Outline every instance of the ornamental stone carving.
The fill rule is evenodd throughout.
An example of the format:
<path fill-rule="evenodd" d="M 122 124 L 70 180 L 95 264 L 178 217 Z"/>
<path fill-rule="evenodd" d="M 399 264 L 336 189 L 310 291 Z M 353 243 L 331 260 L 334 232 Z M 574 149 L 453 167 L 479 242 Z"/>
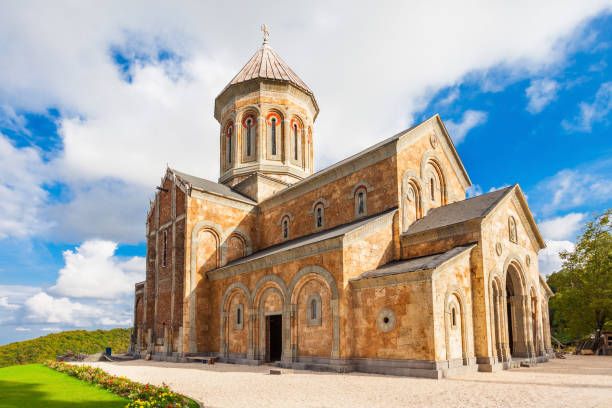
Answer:
<path fill-rule="evenodd" d="M 502 252 L 502 247 L 501 243 L 497 242 L 495 246 L 496 254 L 499 256 L 501 256 Z"/>
<path fill-rule="evenodd" d="M 396 322 L 396 315 L 393 310 L 388 308 L 384 308 L 378 313 L 376 321 L 378 326 L 379 330 L 385 333 L 389 332 L 395 328 Z"/>

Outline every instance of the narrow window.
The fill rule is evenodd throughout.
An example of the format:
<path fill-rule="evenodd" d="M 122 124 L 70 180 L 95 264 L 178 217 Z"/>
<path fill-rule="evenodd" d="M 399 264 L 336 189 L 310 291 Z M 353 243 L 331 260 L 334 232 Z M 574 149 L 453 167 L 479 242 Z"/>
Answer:
<path fill-rule="evenodd" d="M 311 319 L 313 320 L 317 318 L 317 303 L 315 299 L 314 298 L 311 302 Z"/>
<path fill-rule="evenodd" d="M 298 128 L 297 124 L 294 124 L 294 160 L 298 161 Z"/>
<path fill-rule="evenodd" d="M 251 156 L 251 120 L 250 118 L 246 120 L 247 128 L 247 156 Z"/>
<path fill-rule="evenodd" d="M 323 225 L 323 212 L 321 206 L 319 206 L 318 208 L 317 206 L 316 217 L 316 224 L 318 228 L 322 227 Z"/>
<path fill-rule="evenodd" d="M 435 199 L 435 189 L 434 191 L 435 186 L 434 179 L 432 178 L 430 178 L 430 184 L 431 200 L 434 201 Z"/>
<path fill-rule="evenodd" d="M 276 155 L 276 118 L 273 117 L 271 120 L 271 127 L 272 125 L 271 134 L 271 147 L 272 155 Z"/>
<path fill-rule="evenodd" d="M 167 231 L 164 231 L 163 238 L 163 242 L 162 261 L 162 267 L 164 267 L 166 266 L 167 256 Z"/>
<path fill-rule="evenodd" d="M 358 213 L 359 215 L 363 215 L 365 212 L 364 191 L 360 191 L 358 194 Z"/>
<path fill-rule="evenodd" d="M 242 310 L 239 306 L 236 311 L 236 324 L 239 325 L 241 324 L 242 318 Z"/>
<path fill-rule="evenodd" d="M 227 132 L 227 159 L 228 163 L 231 163 L 232 161 L 232 142 L 231 138 L 232 132 L 232 128 L 230 127 L 228 127 Z"/>
<path fill-rule="evenodd" d="M 451 311 L 452 317 L 452 326 L 455 327 L 456 327 L 456 309 L 453 307 Z"/>
<path fill-rule="evenodd" d="M 288 220 L 286 219 L 284 219 L 282 225 L 282 234 L 284 239 L 288 238 L 288 233 L 289 235 L 288 228 Z"/>

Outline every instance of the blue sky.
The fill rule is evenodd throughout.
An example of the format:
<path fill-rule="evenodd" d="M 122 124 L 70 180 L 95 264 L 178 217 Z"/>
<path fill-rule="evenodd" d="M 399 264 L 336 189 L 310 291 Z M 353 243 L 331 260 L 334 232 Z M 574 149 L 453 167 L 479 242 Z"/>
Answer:
<path fill-rule="evenodd" d="M 144 221 L 149 199 L 167 164 L 212 180 L 218 177 L 217 125 L 212 116 L 213 99 L 255 51 L 261 42 L 259 26 L 264 21 L 272 27 L 271 45 L 315 92 L 321 111 L 315 126 L 315 167 L 322 168 L 439 112 L 474 184 L 470 196 L 519 182 L 549 247 L 540 253 L 540 272 L 547 274 L 559 267 L 558 250 L 571 249 L 580 226 L 595 213 L 610 207 L 612 196 L 612 11 L 610 2 L 569 2 L 505 8 L 485 3 L 464 7 L 442 2 L 432 9 L 401 2 L 373 12 L 365 7 L 346 8 L 320 3 L 291 5 L 297 15 L 291 24 L 280 10 L 262 10 L 246 2 L 229 29 L 219 17 L 235 11 L 219 5 L 185 2 L 174 10 L 148 7 L 144 14 L 141 5 L 110 2 L 101 10 L 68 3 L 52 8 L 40 2 L 47 19 L 41 23 L 25 4 L 0 5 L 0 106 L 0 190 L 2 194 L 0 230 L 0 344 L 67 329 L 130 326 L 133 284 L 144 278 Z"/>

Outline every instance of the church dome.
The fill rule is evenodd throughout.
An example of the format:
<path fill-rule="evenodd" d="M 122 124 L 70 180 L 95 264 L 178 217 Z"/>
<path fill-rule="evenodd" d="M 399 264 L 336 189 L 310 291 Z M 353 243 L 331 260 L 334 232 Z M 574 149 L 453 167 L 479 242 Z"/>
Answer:
<path fill-rule="evenodd" d="M 266 42 L 256 52 L 240 71 L 228 84 L 221 93 L 225 92 L 228 88 L 234 85 L 256 79 L 263 79 L 285 81 L 290 83 L 312 96 L 313 92 L 309 88 L 298 76 L 280 57 Z"/>

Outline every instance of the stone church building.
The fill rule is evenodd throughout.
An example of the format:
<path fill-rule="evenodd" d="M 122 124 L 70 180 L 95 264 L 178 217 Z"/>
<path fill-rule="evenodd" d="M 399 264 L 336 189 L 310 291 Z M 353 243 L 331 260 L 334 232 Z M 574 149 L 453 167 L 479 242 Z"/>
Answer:
<path fill-rule="evenodd" d="M 147 253 L 146 281 L 135 285 L 133 350 L 160 360 L 183 361 L 190 356 L 216 356 L 220 361 L 248 364 L 275 362 L 278 366 L 344 372 L 356 371 L 439 378 L 475 370 L 493 371 L 515 365 L 522 360 L 545 361 L 552 356 L 547 299 L 553 294 L 538 272 L 538 253 L 545 245 L 519 185 L 466 199 L 466 189 L 472 184 L 440 117 L 436 115 L 369 148 L 318 172 L 313 172 L 314 123 L 320 110 L 313 92 L 264 40 L 263 45 L 215 99 L 214 115 L 219 123 L 219 179 L 217 183 L 167 168 L 146 220 Z"/>

